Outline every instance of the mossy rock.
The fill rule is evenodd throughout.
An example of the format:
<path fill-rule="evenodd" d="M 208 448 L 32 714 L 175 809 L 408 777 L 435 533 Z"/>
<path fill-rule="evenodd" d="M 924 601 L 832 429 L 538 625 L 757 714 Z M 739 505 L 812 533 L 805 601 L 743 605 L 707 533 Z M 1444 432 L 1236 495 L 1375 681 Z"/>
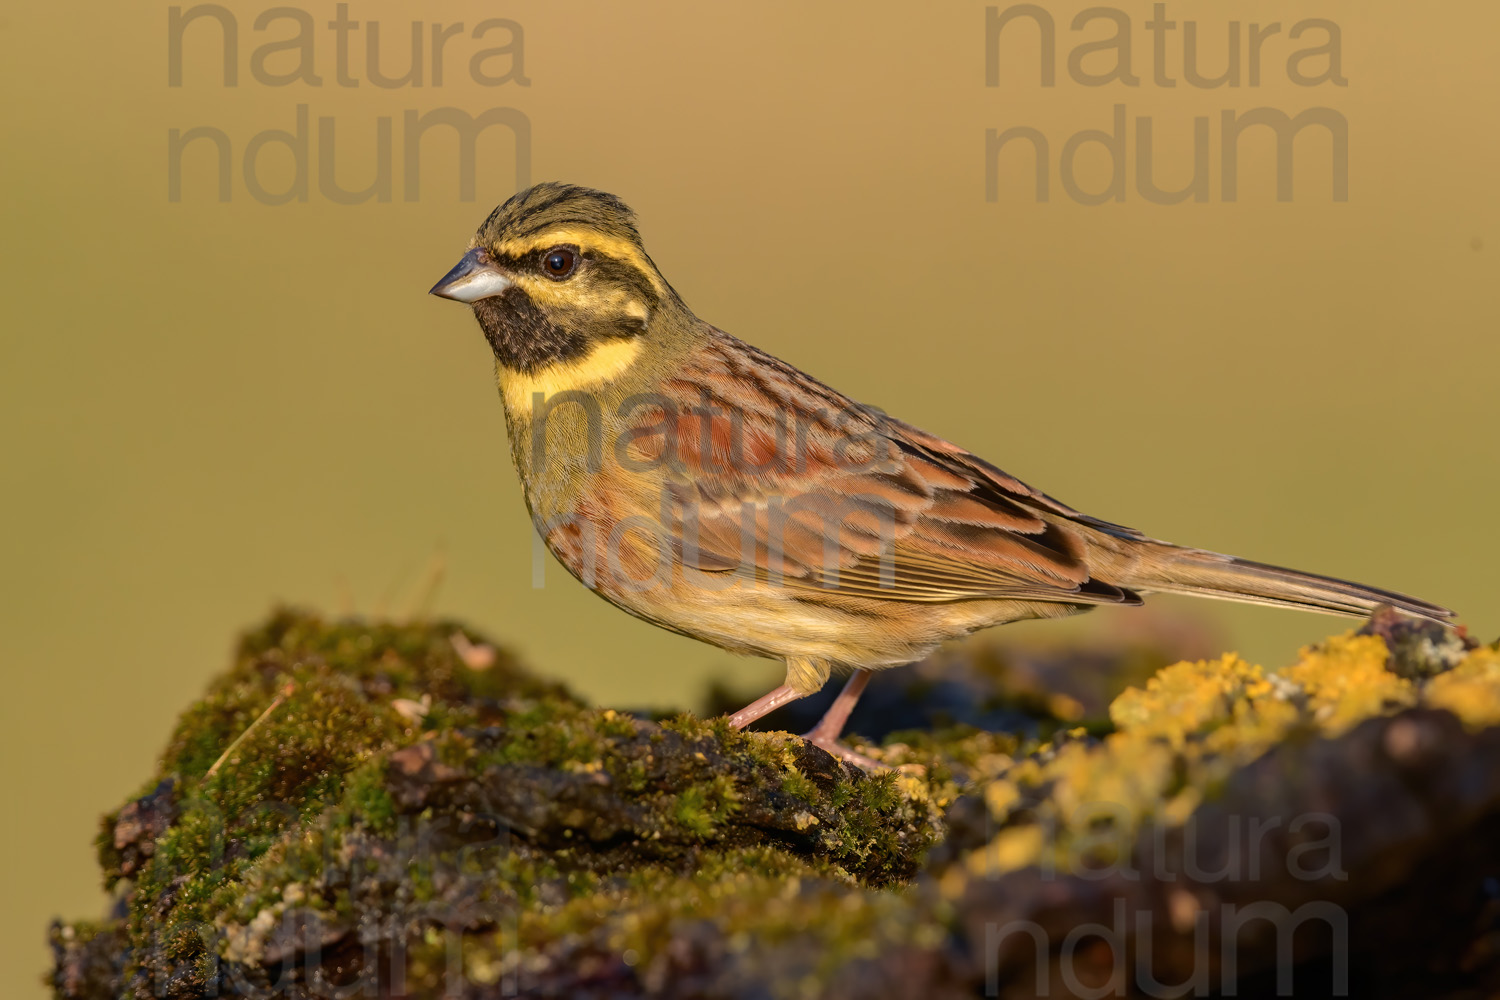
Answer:
<path fill-rule="evenodd" d="M 1358 993 L 1445 996 L 1472 982 L 1500 983 L 1500 839 L 1500 650 L 1387 617 L 1316 647 L 1275 673 L 1230 656 L 1166 666 L 1113 700 L 1108 718 L 1081 725 L 1068 704 L 1003 733 L 962 725 L 894 733 L 861 747 L 893 768 L 868 775 L 783 732 L 732 732 L 721 718 L 645 718 L 589 706 L 458 624 L 341 622 L 284 610 L 244 638 L 234 664 L 178 722 L 156 773 L 100 827 L 99 862 L 119 904 L 107 920 L 54 925 L 52 986 L 59 997 L 362 996 L 808 996 L 1131 995 L 1158 981 L 1253 986 L 1285 965 L 1334 987 L 1346 966 Z M 947 654 L 941 668 L 973 688 L 987 653 Z"/>

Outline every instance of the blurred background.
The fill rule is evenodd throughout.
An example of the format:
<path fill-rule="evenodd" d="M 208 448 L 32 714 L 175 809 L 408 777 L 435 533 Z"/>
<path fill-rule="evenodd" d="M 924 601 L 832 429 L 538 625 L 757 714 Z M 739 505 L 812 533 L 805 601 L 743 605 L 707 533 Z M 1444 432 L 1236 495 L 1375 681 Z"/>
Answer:
<path fill-rule="evenodd" d="M 1053 45 L 1035 19 L 1014 19 L 990 46 L 985 3 L 724 3 L 427 4 L 412 73 L 412 6 L 386 2 L 314 3 L 256 25 L 267 6 L 233 0 L 181 28 L 180 83 L 173 87 L 173 6 L 123 2 L 78 11 L 10 3 L 2 14 L 4 319 L 0 334 L 4 759 L 10 763 L 0 993 L 38 998 L 47 918 L 98 913 L 104 904 L 90 847 L 98 816 L 137 789 L 177 714 L 225 662 L 236 632 L 280 600 L 369 613 L 461 616 L 600 703 L 694 707 L 714 680 L 751 691 L 780 683 L 778 665 L 734 658 L 620 615 L 549 563 L 544 588 L 532 587 L 532 535 L 511 467 L 487 347 L 468 311 L 426 296 L 491 207 L 531 180 L 568 180 L 616 192 L 637 210 L 650 253 L 698 314 L 854 395 L 957 442 L 1080 509 L 1176 541 L 1404 590 L 1452 606 L 1483 640 L 1500 633 L 1496 371 L 1500 361 L 1500 65 L 1492 57 L 1500 6 L 1257 2 L 1164 5 L 1174 29 L 1150 28 L 1151 3 L 1126 3 L 1073 29 L 1083 4 L 1048 3 Z M 1305 614 L 1159 599 L 1165 613 L 1195 616 L 1250 658 L 1274 665 L 1346 623 Z M 1239 187 L 1225 196 L 1224 113 L 1319 109 L 1279 167 L 1275 133 L 1254 127 L 1230 145 Z M 1201 198 L 1163 205 L 1140 180 L 1143 119 L 1158 188 L 1188 186 L 1201 136 Z M 421 117 L 500 110 L 466 155 L 453 129 Z M 1191 20 L 1198 83 L 1237 68 L 1218 88 L 1195 84 L 1182 63 Z M 1036 139 L 1047 142 L 1047 201 L 1037 198 Z M 1016 631 L 1113 627 L 1106 611 L 1087 624 L 1016 625 Z M 224 28 L 233 27 L 236 79 L 225 86 Z M 1122 60 L 1123 33 L 1136 83 L 1106 79 Z M 993 153 L 988 133 L 1035 129 Z M 1054 50 L 1054 85 L 1044 87 L 1042 48 Z M 1253 75 L 1252 24 L 1263 27 Z"/>

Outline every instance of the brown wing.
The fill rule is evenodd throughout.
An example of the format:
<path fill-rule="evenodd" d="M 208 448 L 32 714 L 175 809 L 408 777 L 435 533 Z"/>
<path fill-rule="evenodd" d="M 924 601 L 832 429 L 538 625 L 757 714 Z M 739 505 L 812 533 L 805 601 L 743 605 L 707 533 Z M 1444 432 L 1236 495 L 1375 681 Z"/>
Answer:
<path fill-rule="evenodd" d="M 638 460 L 659 462 L 668 473 L 670 495 L 663 512 L 682 561 L 703 571 L 743 574 L 793 587 L 887 600 L 937 602 L 991 599 L 1027 599 L 1081 604 L 1140 603 L 1136 593 L 1090 578 L 1080 524 L 1128 538 L 1137 533 L 1083 516 L 946 442 L 856 403 L 790 366 L 720 333 L 679 375 L 666 381 L 663 401 L 636 412 L 631 450 Z"/>

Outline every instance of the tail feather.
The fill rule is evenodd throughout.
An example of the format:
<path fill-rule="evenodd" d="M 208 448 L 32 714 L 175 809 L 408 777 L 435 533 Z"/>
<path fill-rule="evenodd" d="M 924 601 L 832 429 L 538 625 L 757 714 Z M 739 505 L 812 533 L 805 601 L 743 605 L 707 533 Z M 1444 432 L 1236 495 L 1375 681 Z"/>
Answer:
<path fill-rule="evenodd" d="M 1156 558 L 1140 561 L 1124 585 L 1135 590 L 1178 594 L 1363 617 L 1382 605 L 1389 605 L 1407 613 L 1446 624 L 1455 614 L 1449 609 L 1399 593 L 1332 578 L 1198 550 L 1164 546 Z"/>

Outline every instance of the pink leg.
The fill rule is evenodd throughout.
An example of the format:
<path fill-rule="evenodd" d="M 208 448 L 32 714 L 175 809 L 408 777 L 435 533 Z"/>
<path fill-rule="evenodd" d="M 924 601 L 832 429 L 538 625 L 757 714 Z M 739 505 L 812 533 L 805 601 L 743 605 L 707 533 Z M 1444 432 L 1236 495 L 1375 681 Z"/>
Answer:
<path fill-rule="evenodd" d="M 836 741 L 841 735 L 848 718 L 866 686 L 869 680 L 871 671 L 864 669 L 856 669 L 836 699 L 813 729 L 803 736 L 811 742 Z"/>
<path fill-rule="evenodd" d="M 729 721 L 731 726 L 736 729 L 741 729 L 777 709 L 805 696 L 787 685 L 782 685 L 731 715 Z"/>
<path fill-rule="evenodd" d="M 866 769 L 883 769 L 886 765 L 867 756 L 860 754 L 838 741 L 850 714 L 869 681 L 871 672 L 866 669 L 856 669 L 835 701 L 813 729 L 806 733 L 803 738 L 833 755 Z"/>

